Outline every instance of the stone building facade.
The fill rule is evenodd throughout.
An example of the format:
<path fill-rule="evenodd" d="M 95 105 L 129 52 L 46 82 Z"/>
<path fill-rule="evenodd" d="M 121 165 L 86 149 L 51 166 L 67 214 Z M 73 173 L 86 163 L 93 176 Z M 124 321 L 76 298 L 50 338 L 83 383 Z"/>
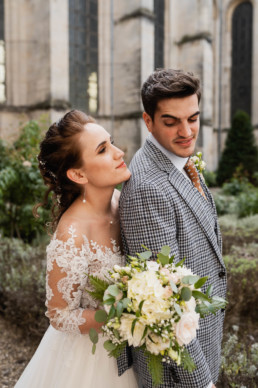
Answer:
<path fill-rule="evenodd" d="M 157 67 L 181 68 L 196 73 L 201 79 L 203 92 L 201 104 L 201 129 L 197 148 L 202 150 L 209 170 L 215 170 L 223 147 L 232 116 L 237 109 L 244 109 L 250 114 L 253 125 L 258 129 L 258 55 L 258 0 L 46 0 L 0 0 L 0 138 L 14 138 L 21 125 L 28 120 L 44 118 L 49 123 L 55 121 L 71 108 L 79 108 L 93 115 L 113 136 L 117 145 L 125 150 L 128 161 L 144 141 L 147 134 L 142 115 L 140 88 L 147 76 Z"/>

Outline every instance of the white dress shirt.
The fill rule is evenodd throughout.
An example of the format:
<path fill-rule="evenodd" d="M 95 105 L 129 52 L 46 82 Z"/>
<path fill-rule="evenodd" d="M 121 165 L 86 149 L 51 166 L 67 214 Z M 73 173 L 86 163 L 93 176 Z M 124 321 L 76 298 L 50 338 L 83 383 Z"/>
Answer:
<path fill-rule="evenodd" d="M 188 158 L 183 158 L 176 155 L 162 146 L 150 132 L 148 139 L 149 140 L 164 154 L 168 157 L 168 158 L 173 164 L 184 176 L 190 180 L 190 179 L 185 170 L 184 171 L 184 167 L 188 160 Z M 208 386 L 205 388 L 212 388 L 212 382 L 210 382 Z"/>

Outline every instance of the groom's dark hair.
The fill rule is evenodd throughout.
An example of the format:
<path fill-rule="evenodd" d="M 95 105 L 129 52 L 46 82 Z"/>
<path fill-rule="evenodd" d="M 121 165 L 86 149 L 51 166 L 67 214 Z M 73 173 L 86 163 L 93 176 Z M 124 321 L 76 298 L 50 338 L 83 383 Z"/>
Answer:
<path fill-rule="evenodd" d="M 157 105 L 160 100 L 168 98 L 181 98 L 190 96 L 196 94 L 198 98 L 198 102 L 200 102 L 201 96 L 200 81 L 194 74 L 190 72 L 186 72 L 182 70 L 164 69 L 156 69 L 147 79 L 142 85 L 141 94 L 143 104 L 145 112 L 150 116 L 153 121 Z"/>

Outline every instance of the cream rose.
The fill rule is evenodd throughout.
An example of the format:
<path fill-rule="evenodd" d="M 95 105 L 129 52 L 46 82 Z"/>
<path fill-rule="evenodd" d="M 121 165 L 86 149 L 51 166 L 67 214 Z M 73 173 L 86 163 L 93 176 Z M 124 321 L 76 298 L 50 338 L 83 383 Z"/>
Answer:
<path fill-rule="evenodd" d="M 144 343 L 144 339 L 142 339 L 145 327 L 140 321 L 137 321 L 135 325 L 133 334 L 132 336 L 131 329 L 133 321 L 135 318 L 135 316 L 130 314 L 122 314 L 120 321 L 121 322 L 119 330 L 121 336 L 123 340 L 127 340 L 129 345 L 132 346 L 136 347 L 140 346 Z"/>
<path fill-rule="evenodd" d="M 180 346 L 189 344 L 196 336 L 196 330 L 199 329 L 198 320 L 199 322 L 199 314 L 198 314 L 194 312 L 187 312 L 183 314 L 182 315 L 180 320 L 175 326 L 175 333 L 177 341 Z"/>

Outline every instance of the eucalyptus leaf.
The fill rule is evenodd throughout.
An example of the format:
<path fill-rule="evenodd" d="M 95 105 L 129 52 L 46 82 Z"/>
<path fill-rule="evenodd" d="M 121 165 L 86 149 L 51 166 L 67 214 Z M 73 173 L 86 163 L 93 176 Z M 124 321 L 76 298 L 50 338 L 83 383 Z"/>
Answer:
<path fill-rule="evenodd" d="M 97 312 L 96 310 L 95 316 L 95 320 L 99 323 L 105 323 L 107 320 L 107 315 L 106 311 L 102 310 L 98 310 Z"/>
<path fill-rule="evenodd" d="M 191 285 L 195 283 L 199 280 L 199 276 L 189 275 L 182 278 L 182 283 L 185 284 L 189 284 Z"/>
<path fill-rule="evenodd" d="M 205 284 L 209 277 L 210 276 L 206 276 L 201 278 L 195 283 L 194 284 L 195 289 L 199 289 L 200 288 Z"/>
<path fill-rule="evenodd" d="M 161 248 L 161 252 L 160 253 L 165 256 L 169 256 L 170 252 L 171 252 L 171 248 L 168 246 L 166 245 Z"/>
<path fill-rule="evenodd" d="M 108 319 L 109 320 L 115 317 L 116 313 L 116 309 L 115 309 L 114 305 L 112 305 L 109 312 L 107 320 Z"/>
<path fill-rule="evenodd" d="M 210 298 L 206 295 L 199 291 L 195 290 L 194 291 L 193 289 L 192 294 L 195 299 L 201 299 L 199 300 L 210 302 Z"/>
<path fill-rule="evenodd" d="M 114 285 L 110 285 L 107 289 L 108 294 L 109 294 L 115 297 L 120 293 L 120 290 L 117 285 L 113 284 Z"/>
<path fill-rule="evenodd" d="M 181 299 L 185 301 L 189 301 L 190 300 L 192 295 L 192 290 L 191 292 L 190 288 L 186 287 L 183 287 L 181 290 Z"/>
<path fill-rule="evenodd" d="M 163 267 L 164 266 L 167 264 L 169 264 L 169 257 L 162 254 L 163 253 L 158 253 L 157 257 L 158 257 L 159 260 Z"/>
<path fill-rule="evenodd" d="M 104 348 L 108 351 L 110 352 L 111 351 L 115 349 L 116 347 L 115 343 L 114 345 L 110 340 L 108 340 L 104 342 Z"/>
<path fill-rule="evenodd" d="M 94 343 L 92 344 L 96 344 L 98 341 L 98 335 L 97 331 L 93 328 L 90 328 L 89 333 L 90 340 Z"/>
<path fill-rule="evenodd" d="M 175 294 L 176 293 L 178 292 L 178 289 L 174 282 L 171 280 L 170 279 L 170 284 L 171 288 Z"/>
<path fill-rule="evenodd" d="M 206 291 L 206 294 L 209 298 L 211 296 L 213 289 L 213 285 L 211 285 L 213 284 L 209 285 Z"/>
<path fill-rule="evenodd" d="M 123 307 L 126 308 L 127 308 L 128 304 L 131 303 L 131 299 L 127 298 L 125 298 L 120 301 L 123 303 Z"/>
<path fill-rule="evenodd" d="M 146 300 L 142 300 L 139 305 L 139 312 L 141 313 L 142 308 L 143 304 L 145 301 Z"/>
<path fill-rule="evenodd" d="M 106 299 L 102 302 L 107 305 L 111 305 L 115 303 L 115 298 L 114 297 L 110 297 Z"/>
<path fill-rule="evenodd" d="M 140 259 L 146 261 L 144 260 L 148 260 L 152 255 L 152 252 L 150 251 L 145 251 L 147 252 L 137 253 L 137 255 Z"/>
<path fill-rule="evenodd" d="M 123 303 L 119 301 L 117 304 L 116 311 L 117 317 L 120 318 L 122 314 L 124 308 Z"/>
<path fill-rule="evenodd" d="M 174 303 L 174 307 L 178 315 L 181 316 L 182 314 L 182 312 L 180 306 L 176 303 Z"/>

